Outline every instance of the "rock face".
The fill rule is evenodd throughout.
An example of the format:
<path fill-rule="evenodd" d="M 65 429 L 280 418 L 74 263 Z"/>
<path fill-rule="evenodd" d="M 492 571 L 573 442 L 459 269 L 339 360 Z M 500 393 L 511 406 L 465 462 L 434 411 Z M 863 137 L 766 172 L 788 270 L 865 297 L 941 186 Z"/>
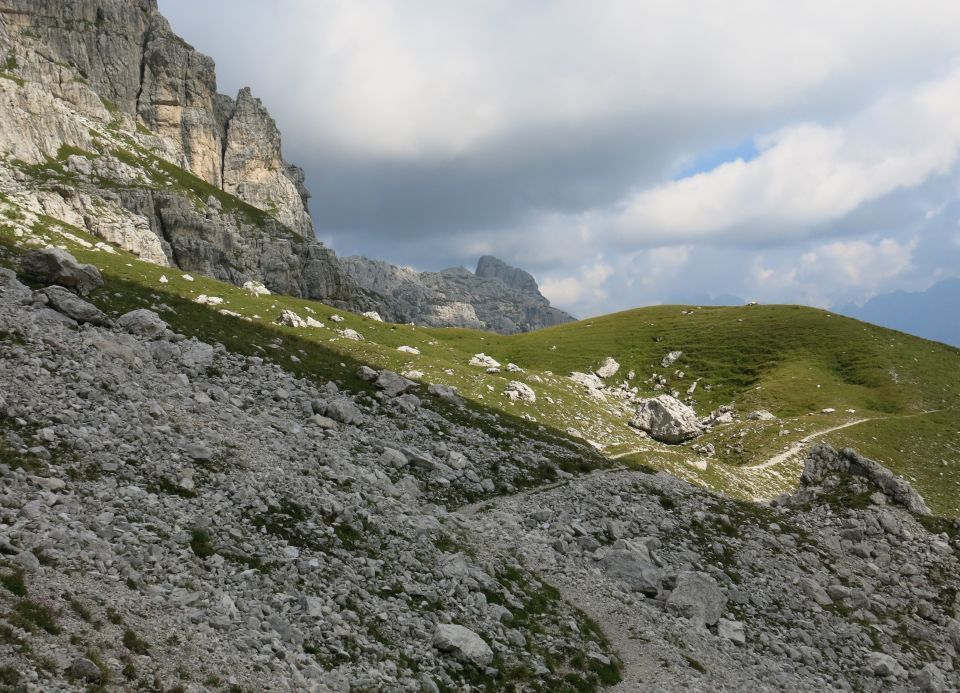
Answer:
<path fill-rule="evenodd" d="M 670 395 L 661 395 L 654 398 L 641 399 L 630 425 L 647 433 L 654 439 L 664 443 L 675 444 L 681 443 L 696 437 L 702 433 L 703 429 L 693 410 L 689 407 Z"/>
<path fill-rule="evenodd" d="M 217 93 L 214 63 L 174 34 L 153 0 L 80 0 L 76 2 L 0 0 L 0 51 L 7 56 L 12 79 L 0 80 L 0 152 L 8 157 L 0 166 L 0 188 L 17 214 L 28 213 L 18 222 L 22 233 L 43 238 L 50 224 L 29 214 L 44 215 L 115 244 L 150 262 L 173 265 L 240 285 L 252 280 L 278 292 L 324 300 L 349 309 L 364 310 L 377 305 L 344 274 L 334 253 L 314 239 L 302 171 L 283 160 L 279 130 L 260 102 L 245 88 L 234 98 Z"/>
<path fill-rule="evenodd" d="M 340 259 L 345 271 L 360 287 L 383 297 L 383 306 L 379 311 L 386 320 L 394 322 L 412 322 L 434 326 L 450 326 L 489 330 L 506 334 L 523 332 L 572 321 L 572 316 L 551 306 L 546 298 L 541 295 L 533 276 L 490 256 L 481 257 L 473 274 L 462 267 L 433 272 L 421 272 L 355 256 Z"/>

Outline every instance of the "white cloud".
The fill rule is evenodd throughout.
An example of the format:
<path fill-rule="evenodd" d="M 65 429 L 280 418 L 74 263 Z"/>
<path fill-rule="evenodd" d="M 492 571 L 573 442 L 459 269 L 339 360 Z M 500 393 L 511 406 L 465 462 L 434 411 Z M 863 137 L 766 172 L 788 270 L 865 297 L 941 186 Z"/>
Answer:
<path fill-rule="evenodd" d="M 917 245 L 917 240 L 901 243 L 892 239 L 884 239 L 877 243 L 861 240 L 827 243 L 814 252 L 803 255 L 800 260 L 801 276 L 816 279 L 828 276 L 838 283 L 849 286 L 867 289 L 872 289 L 892 278 L 898 277 L 911 268 L 912 254 Z"/>
<path fill-rule="evenodd" d="M 541 292 L 554 304 L 574 310 L 578 312 L 589 311 L 589 306 L 594 306 L 604 301 L 608 296 L 605 284 L 614 273 L 614 268 L 601 260 L 583 267 L 576 276 L 569 276 L 544 280 L 540 287 Z"/>
<path fill-rule="evenodd" d="M 706 238 L 731 234 L 737 238 L 769 236 L 772 229 L 789 236 L 806 235 L 816 226 L 840 218 L 861 205 L 903 187 L 918 186 L 931 176 L 947 173 L 956 163 L 960 144 L 960 66 L 941 79 L 914 88 L 906 93 L 891 94 L 848 121 L 834 126 L 807 124 L 789 126 L 759 141 L 760 154 L 752 161 L 735 160 L 706 172 L 640 192 L 626 204 L 614 224 L 622 236 L 636 242 L 649 242 L 663 237 Z"/>

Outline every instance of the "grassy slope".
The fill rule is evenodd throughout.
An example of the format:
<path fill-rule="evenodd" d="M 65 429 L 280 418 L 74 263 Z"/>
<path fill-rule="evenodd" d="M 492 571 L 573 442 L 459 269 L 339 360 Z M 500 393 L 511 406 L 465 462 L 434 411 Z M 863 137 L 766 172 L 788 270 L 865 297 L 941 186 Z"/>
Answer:
<path fill-rule="evenodd" d="M 817 310 L 795 306 L 758 306 L 694 309 L 689 315 L 681 305 L 637 309 L 512 337 L 467 330 L 426 328 L 379 323 L 341 311 L 345 321 L 325 329 L 297 329 L 274 326 L 273 321 L 284 308 L 327 321 L 336 311 L 322 304 L 286 296 L 256 297 L 241 289 L 199 276 L 188 282 L 179 270 L 147 264 L 125 253 L 110 254 L 85 248 L 59 235 L 61 229 L 77 237 L 95 241 L 81 230 L 44 218 L 27 224 L 41 241 L 64 246 L 103 270 L 114 290 L 97 298 L 104 307 L 118 311 L 145 303 L 187 306 L 200 293 L 224 298 L 222 307 L 250 320 L 213 321 L 219 326 L 211 338 L 269 357 L 296 372 L 319 375 L 357 386 L 353 373 L 358 363 L 422 372 L 426 381 L 455 385 L 471 401 L 545 427 L 543 432 L 576 427 L 608 454 L 625 454 L 624 461 L 659 467 L 742 497 L 766 497 L 788 489 L 798 476 L 798 461 L 758 474 L 743 468 L 761 462 L 808 434 L 861 417 L 871 421 L 823 437 L 830 443 L 855 446 L 915 481 L 937 511 L 960 516 L 960 414 L 960 350 Z M 696 443 L 713 442 L 718 452 L 705 471 L 690 464 L 697 456 L 690 446 L 664 446 L 645 439 L 625 425 L 630 411 L 613 401 L 597 402 L 565 377 L 570 370 L 589 371 L 609 355 L 623 364 L 619 376 L 635 369 L 641 394 L 655 394 L 647 380 L 653 373 L 664 374 L 681 393 L 696 379 L 700 382 L 693 401 L 701 416 L 721 404 L 734 403 L 742 413 L 765 407 L 781 418 L 773 422 L 744 422 L 718 429 Z M 490 374 L 466 364 L 471 355 L 481 351 L 525 368 L 524 374 Z M 536 404 L 514 403 L 501 394 L 507 382 L 514 379 L 527 382 L 539 395 Z M 660 368 L 662 355 L 678 348 L 685 356 L 672 368 Z M 354 328 L 366 338 L 360 342 L 345 340 L 333 328 Z M 0 228 L 0 238 L 13 245 L 24 241 L 13 237 L 14 223 Z M 396 351 L 401 344 L 419 348 L 420 357 Z M 13 221 L 21 213 L 5 202 L 6 215 Z M 819 413 L 828 406 L 836 413 Z"/>

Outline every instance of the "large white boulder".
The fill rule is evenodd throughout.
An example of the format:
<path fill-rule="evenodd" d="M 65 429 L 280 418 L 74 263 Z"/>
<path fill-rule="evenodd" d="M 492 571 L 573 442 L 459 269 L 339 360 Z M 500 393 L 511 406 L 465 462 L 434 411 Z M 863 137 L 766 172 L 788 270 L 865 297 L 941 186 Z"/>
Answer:
<path fill-rule="evenodd" d="M 474 366 L 488 368 L 498 368 L 502 365 L 491 357 L 483 353 L 477 353 L 469 360 L 469 365 Z"/>
<path fill-rule="evenodd" d="M 605 379 L 612 377 L 619 371 L 620 365 L 616 360 L 611 357 L 607 357 L 601 366 L 594 371 L 598 377 Z"/>
<path fill-rule="evenodd" d="M 455 624 L 438 624 L 434 637 L 434 644 L 440 651 L 453 653 L 457 658 L 480 667 L 489 665 L 493 657 L 493 652 L 487 643 L 475 632 L 463 626 Z"/>
<path fill-rule="evenodd" d="M 642 430 L 658 441 L 671 444 L 678 444 L 696 437 L 702 433 L 703 429 L 693 409 L 684 404 L 672 396 L 663 394 L 657 397 L 644 399 L 640 401 L 633 419 L 628 424 Z"/>
<path fill-rule="evenodd" d="M 532 403 L 536 401 L 536 395 L 534 390 L 524 383 L 517 381 L 510 381 L 505 389 L 504 394 L 514 401 L 518 400 L 525 402 Z"/>

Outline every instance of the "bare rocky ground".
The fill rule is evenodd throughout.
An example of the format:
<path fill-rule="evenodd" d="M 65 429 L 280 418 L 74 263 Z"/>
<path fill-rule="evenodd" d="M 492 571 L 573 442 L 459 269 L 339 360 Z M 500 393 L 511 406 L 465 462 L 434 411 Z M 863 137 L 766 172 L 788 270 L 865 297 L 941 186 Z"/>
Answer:
<path fill-rule="evenodd" d="M 390 372 L 379 374 L 377 397 L 298 380 L 269 363 L 176 335 L 151 310 L 110 317 L 63 288 L 32 291 L 3 269 L 0 284 L 0 673 L 11 690 L 77 690 L 92 687 L 137 690 L 594 690 L 610 684 L 613 690 L 957 690 L 960 641 L 956 524 L 909 512 L 926 510 L 908 484 L 850 453 L 819 447 L 807 462 L 804 490 L 772 508 L 733 502 L 667 475 L 609 469 L 575 477 L 556 468 L 573 449 L 527 436 L 496 437 L 465 409 L 450 410 Z"/>

